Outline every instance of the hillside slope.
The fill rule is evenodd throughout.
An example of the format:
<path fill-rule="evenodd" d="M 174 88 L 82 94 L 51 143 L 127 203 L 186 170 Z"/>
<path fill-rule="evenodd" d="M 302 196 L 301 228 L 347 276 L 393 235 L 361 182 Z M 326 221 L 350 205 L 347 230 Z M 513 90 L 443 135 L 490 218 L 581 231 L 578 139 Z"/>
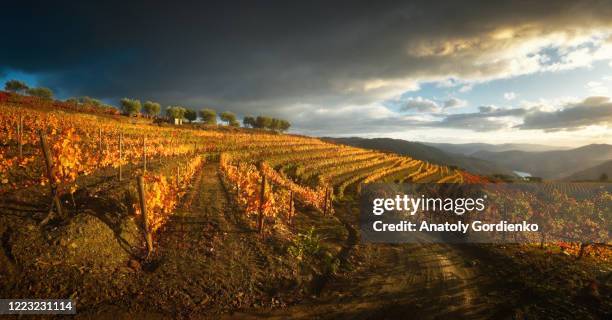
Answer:
<path fill-rule="evenodd" d="M 571 148 L 532 144 L 517 144 L 513 143 L 499 144 L 475 143 L 456 144 L 448 143 L 435 143 L 423 142 L 423 144 L 437 148 L 445 152 L 467 155 L 471 155 L 479 151 L 500 152 L 516 150 L 518 151 L 533 152 L 539 152 L 561 150 L 566 150 Z"/>
<path fill-rule="evenodd" d="M 608 180 L 612 179 L 612 159 L 599 165 L 589 168 L 576 172 L 565 178 L 565 180 L 574 181 L 583 181 L 588 180 L 590 181 L 595 180 L 599 180 L 602 174 L 607 174 Z"/>
<path fill-rule="evenodd" d="M 96 314 L 121 305 L 131 312 L 157 312 L 182 315 L 186 319 L 190 313 L 219 312 L 243 307 L 279 305 L 280 301 L 293 301 L 316 288 L 347 259 L 349 250 L 356 241 L 344 236 L 352 230 L 336 217 L 345 207 L 337 204 L 341 198 L 352 199 L 361 183 L 391 179 L 409 179 L 415 182 L 463 182 L 468 173 L 403 156 L 330 143 L 316 138 L 249 129 L 237 130 L 213 126 L 197 129 L 189 125 L 153 124 L 151 119 L 126 117 L 101 109 L 58 101 L 5 94 L 0 103 L 0 280 L 0 291 L 6 297 L 47 297 L 49 292 L 65 297 L 78 294 L 79 312 Z M 316 229 L 318 250 L 305 260 L 299 252 L 293 255 L 289 249 L 294 240 Z M 50 159 L 55 186 L 54 209 L 49 213 L 49 188 L 45 159 Z M 44 152 L 40 150 L 41 141 L 53 148 Z M 287 292 L 287 298 L 279 297 L 279 291 Z M 357 217 L 351 207 L 350 216 Z M 144 206 L 147 218 L 142 219 Z"/>
<path fill-rule="evenodd" d="M 370 139 L 355 137 L 349 138 L 324 138 L 326 140 L 361 148 L 391 152 L 410 156 L 416 159 L 451 166 L 456 166 L 475 173 L 486 175 L 501 173 L 513 175 L 511 169 L 486 160 L 446 152 L 434 147 L 422 143 L 390 138 L 374 138 Z"/>
<path fill-rule="evenodd" d="M 503 152 L 492 152 L 482 151 L 476 153 L 472 156 L 490 161 L 515 170 L 531 173 L 530 174 L 548 179 L 558 179 L 569 175 L 575 172 L 598 165 L 608 160 L 612 159 L 612 145 L 604 144 L 593 144 L 574 149 L 540 152 L 509 151 Z"/>

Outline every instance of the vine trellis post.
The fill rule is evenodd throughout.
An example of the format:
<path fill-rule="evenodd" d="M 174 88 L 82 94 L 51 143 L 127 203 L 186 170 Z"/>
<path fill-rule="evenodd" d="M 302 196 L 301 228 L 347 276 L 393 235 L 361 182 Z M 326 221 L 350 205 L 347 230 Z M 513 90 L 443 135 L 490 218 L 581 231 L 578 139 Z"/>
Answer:
<path fill-rule="evenodd" d="M 18 150 L 19 158 L 22 158 L 23 156 L 23 117 L 20 113 L 19 120 L 19 121 L 17 129 L 18 138 L 17 136 L 18 142 Z"/>
<path fill-rule="evenodd" d="M 289 211 L 288 209 L 289 214 L 288 215 L 289 219 L 289 223 L 292 224 L 293 220 L 294 208 L 294 195 L 293 190 L 290 190 L 289 205 Z"/>
<path fill-rule="evenodd" d="M 260 192 L 259 205 L 258 229 L 258 230 L 261 235 L 263 233 L 264 217 L 264 207 L 265 197 L 266 183 L 266 179 L 265 175 L 262 174 L 262 179 Z"/>
<path fill-rule="evenodd" d="M 141 211 L 143 217 L 142 222 L 147 249 L 147 256 L 150 256 L 153 251 L 153 245 L 152 234 L 150 225 L 151 219 L 147 210 L 146 201 L 146 195 L 144 178 L 142 175 L 137 178 L 139 198 L 139 202 Z"/>
<path fill-rule="evenodd" d="M 123 149 L 123 134 L 122 131 L 119 135 L 119 165 L 118 169 L 119 181 L 122 181 L 122 167 Z"/>
<path fill-rule="evenodd" d="M 142 140 L 142 144 L 143 162 L 143 171 L 146 172 L 147 168 L 147 164 L 146 147 L 146 138 L 147 137 L 143 136 Z"/>
<path fill-rule="evenodd" d="M 54 176 L 55 170 L 52 156 L 50 151 L 46 140 L 46 136 L 42 129 L 38 131 L 40 141 L 40 145 L 42 150 L 46 166 L 47 178 L 49 181 L 50 188 L 52 199 L 49 211 L 49 215 L 43 220 L 41 224 L 45 224 L 52 217 L 54 208 L 59 216 L 63 218 L 63 212 L 60 200 L 58 194 L 58 189 L 57 185 L 54 180 Z"/>

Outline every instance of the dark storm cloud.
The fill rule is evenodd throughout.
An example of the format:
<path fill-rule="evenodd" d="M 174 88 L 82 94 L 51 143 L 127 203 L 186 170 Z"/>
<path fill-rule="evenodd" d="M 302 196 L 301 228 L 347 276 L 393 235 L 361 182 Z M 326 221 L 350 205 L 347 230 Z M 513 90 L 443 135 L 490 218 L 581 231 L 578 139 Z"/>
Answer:
<path fill-rule="evenodd" d="M 602 125 L 607 126 L 612 124 L 612 101 L 607 97 L 590 97 L 581 102 L 570 104 L 559 110 L 547 112 L 545 111 L 537 111 L 530 113 L 524 118 L 524 122 L 517 128 L 524 129 L 543 129 L 547 131 L 572 130 L 577 130 L 592 125 Z"/>
<path fill-rule="evenodd" d="M 115 99 L 126 96 L 197 107 L 208 105 L 242 113 L 267 113 L 292 117 L 294 109 L 287 106 L 297 104 L 334 108 L 347 105 L 362 105 L 389 98 L 390 94 L 411 88 L 421 79 L 452 76 L 458 78 L 481 79 L 500 77 L 521 71 L 513 70 L 510 61 L 494 54 L 512 48 L 512 43 L 562 30 L 569 30 L 580 34 L 580 30 L 612 24 L 612 4 L 604 1 L 581 2 L 567 1 L 542 2 L 524 1 L 450 1 L 446 2 L 348 1 L 257 1 L 204 3 L 102 2 L 40 3 L 14 2 L 4 5 L 0 14 L 0 28 L 4 29 L 0 59 L 0 72 L 13 68 L 40 76 L 42 84 L 73 94 Z M 517 39 L 498 39 L 491 34 L 506 27 L 521 27 Z M 453 122 L 469 121 L 467 117 Z"/>

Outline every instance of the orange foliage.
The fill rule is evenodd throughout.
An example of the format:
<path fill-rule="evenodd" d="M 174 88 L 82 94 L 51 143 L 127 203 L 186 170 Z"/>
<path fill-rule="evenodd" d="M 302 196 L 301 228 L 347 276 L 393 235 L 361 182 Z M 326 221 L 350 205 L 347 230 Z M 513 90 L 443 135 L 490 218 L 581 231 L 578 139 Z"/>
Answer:
<path fill-rule="evenodd" d="M 147 211 L 151 214 L 150 227 L 152 231 L 158 230 L 168 219 L 180 200 L 187 191 L 191 183 L 191 179 L 204 162 L 203 157 L 197 156 L 189 161 L 186 166 L 181 166 L 178 175 L 170 173 L 167 174 L 146 172 L 143 176 L 145 181 L 145 198 L 147 206 Z M 134 208 L 137 215 L 141 214 L 139 203 L 134 203 Z"/>

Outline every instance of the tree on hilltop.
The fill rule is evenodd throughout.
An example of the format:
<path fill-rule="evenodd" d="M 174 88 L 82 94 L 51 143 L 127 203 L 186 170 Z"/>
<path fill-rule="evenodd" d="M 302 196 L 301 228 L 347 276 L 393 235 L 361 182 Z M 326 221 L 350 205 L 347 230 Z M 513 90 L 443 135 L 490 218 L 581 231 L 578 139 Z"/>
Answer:
<path fill-rule="evenodd" d="M 287 120 L 275 118 L 272 118 L 270 123 L 268 127 L 266 128 L 268 129 L 279 132 L 283 132 L 289 129 L 290 125 L 290 124 Z"/>
<path fill-rule="evenodd" d="M 161 105 L 158 103 L 150 101 L 146 101 L 143 106 L 144 111 L 148 116 L 152 116 L 154 117 L 159 115 L 161 110 Z"/>
<path fill-rule="evenodd" d="M 127 115 L 131 116 L 139 114 L 141 109 L 141 103 L 139 100 L 135 99 L 124 98 L 120 100 L 120 104 L 123 112 Z"/>
<path fill-rule="evenodd" d="M 167 116 L 173 119 L 177 119 L 181 120 L 185 118 L 185 116 L 187 109 L 183 107 L 177 106 L 171 106 L 167 107 L 166 112 Z"/>
<path fill-rule="evenodd" d="M 88 96 L 86 96 L 78 98 L 78 102 L 82 103 L 81 104 L 98 106 L 102 106 L 104 104 L 98 99 L 92 98 Z"/>
<path fill-rule="evenodd" d="M 196 120 L 197 118 L 197 112 L 191 109 L 186 109 L 184 115 L 186 119 L 190 121 L 190 123 Z"/>
<path fill-rule="evenodd" d="M 279 130 L 282 132 L 284 132 L 288 130 L 291 126 L 290 122 L 286 120 L 282 119 L 280 121 L 280 125 Z"/>
<path fill-rule="evenodd" d="M 254 128 L 264 129 L 268 129 L 271 127 L 272 123 L 272 118 L 265 116 L 257 116 L 256 120 L 255 118 L 255 123 Z"/>
<path fill-rule="evenodd" d="M 274 131 L 283 132 L 288 130 L 292 126 L 287 120 L 269 117 L 267 116 L 258 116 L 255 118 L 251 116 L 245 116 L 243 120 L 244 127 L 248 127 L 260 129 L 266 129 Z"/>
<path fill-rule="evenodd" d="M 26 92 L 29 88 L 24 82 L 17 80 L 10 80 L 5 83 L 5 90 L 10 92 L 17 93 L 21 93 Z"/>
<path fill-rule="evenodd" d="M 217 118 L 216 111 L 213 110 L 208 108 L 206 108 L 199 111 L 200 117 L 202 120 L 203 124 L 213 125 L 217 124 Z"/>
<path fill-rule="evenodd" d="M 254 128 L 255 126 L 255 118 L 252 116 L 245 116 L 243 119 L 243 126 L 246 127 Z"/>
<path fill-rule="evenodd" d="M 239 123 L 236 118 L 236 116 L 234 113 L 227 111 L 220 113 L 220 117 L 222 121 L 227 122 L 227 125 L 235 127 L 239 127 Z"/>
<path fill-rule="evenodd" d="M 269 129 L 275 131 L 280 131 L 281 124 L 281 120 L 276 118 L 272 118 L 272 119 L 268 128 Z"/>

